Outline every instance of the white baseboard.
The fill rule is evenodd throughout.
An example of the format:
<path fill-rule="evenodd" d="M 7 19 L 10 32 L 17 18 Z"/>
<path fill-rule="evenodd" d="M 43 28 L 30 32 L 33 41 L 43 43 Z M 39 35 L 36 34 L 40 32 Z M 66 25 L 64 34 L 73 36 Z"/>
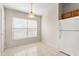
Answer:
<path fill-rule="evenodd" d="M 0 57 L 1 55 L 1 50 L 0 52 Z"/>

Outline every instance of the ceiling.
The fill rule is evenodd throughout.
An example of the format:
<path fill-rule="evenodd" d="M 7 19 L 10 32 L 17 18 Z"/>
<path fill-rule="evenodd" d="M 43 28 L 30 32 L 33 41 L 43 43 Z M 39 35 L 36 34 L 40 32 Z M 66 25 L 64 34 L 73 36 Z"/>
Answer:
<path fill-rule="evenodd" d="M 53 7 L 55 3 L 33 3 L 33 11 L 36 15 L 40 15 L 41 16 L 45 13 L 51 8 Z M 29 3 L 4 3 L 3 5 L 8 8 L 9 8 L 21 11 L 26 12 L 28 13 L 31 7 L 31 4 Z"/>

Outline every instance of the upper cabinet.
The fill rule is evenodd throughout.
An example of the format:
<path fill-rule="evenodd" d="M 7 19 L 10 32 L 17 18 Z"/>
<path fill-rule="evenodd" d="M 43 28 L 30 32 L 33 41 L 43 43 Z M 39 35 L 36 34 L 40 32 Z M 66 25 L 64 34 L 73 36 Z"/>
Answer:
<path fill-rule="evenodd" d="M 79 16 L 79 3 L 59 3 L 59 20 L 65 20 L 65 19 L 74 17 Z"/>
<path fill-rule="evenodd" d="M 65 12 L 67 13 L 63 13 L 61 16 L 62 19 L 64 19 L 72 17 L 72 12 Z"/>
<path fill-rule="evenodd" d="M 73 10 L 69 12 L 63 13 L 61 17 L 63 19 L 69 18 L 77 16 L 79 16 L 79 9 L 75 9 L 77 10 Z"/>

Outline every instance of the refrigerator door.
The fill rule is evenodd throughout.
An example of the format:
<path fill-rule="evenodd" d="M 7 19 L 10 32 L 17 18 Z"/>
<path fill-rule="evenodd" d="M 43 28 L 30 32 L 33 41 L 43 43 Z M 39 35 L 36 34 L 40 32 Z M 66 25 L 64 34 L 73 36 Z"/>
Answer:
<path fill-rule="evenodd" d="M 60 20 L 60 32 L 61 30 L 60 34 L 61 32 L 61 37 L 59 41 L 60 41 L 60 51 L 62 51 L 70 55 L 74 56 L 79 55 L 79 16 L 75 17 L 69 18 L 68 19 Z"/>

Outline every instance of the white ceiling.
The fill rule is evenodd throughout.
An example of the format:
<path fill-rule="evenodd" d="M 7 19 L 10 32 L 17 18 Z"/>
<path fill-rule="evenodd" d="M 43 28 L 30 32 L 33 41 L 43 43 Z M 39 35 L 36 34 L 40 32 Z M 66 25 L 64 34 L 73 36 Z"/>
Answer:
<path fill-rule="evenodd" d="M 51 8 L 53 7 L 55 3 L 33 3 L 33 12 L 38 15 L 42 15 L 41 16 Z M 4 3 L 3 5 L 8 8 L 14 9 L 25 12 L 29 12 L 30 8 L 30 3 Z"/>

